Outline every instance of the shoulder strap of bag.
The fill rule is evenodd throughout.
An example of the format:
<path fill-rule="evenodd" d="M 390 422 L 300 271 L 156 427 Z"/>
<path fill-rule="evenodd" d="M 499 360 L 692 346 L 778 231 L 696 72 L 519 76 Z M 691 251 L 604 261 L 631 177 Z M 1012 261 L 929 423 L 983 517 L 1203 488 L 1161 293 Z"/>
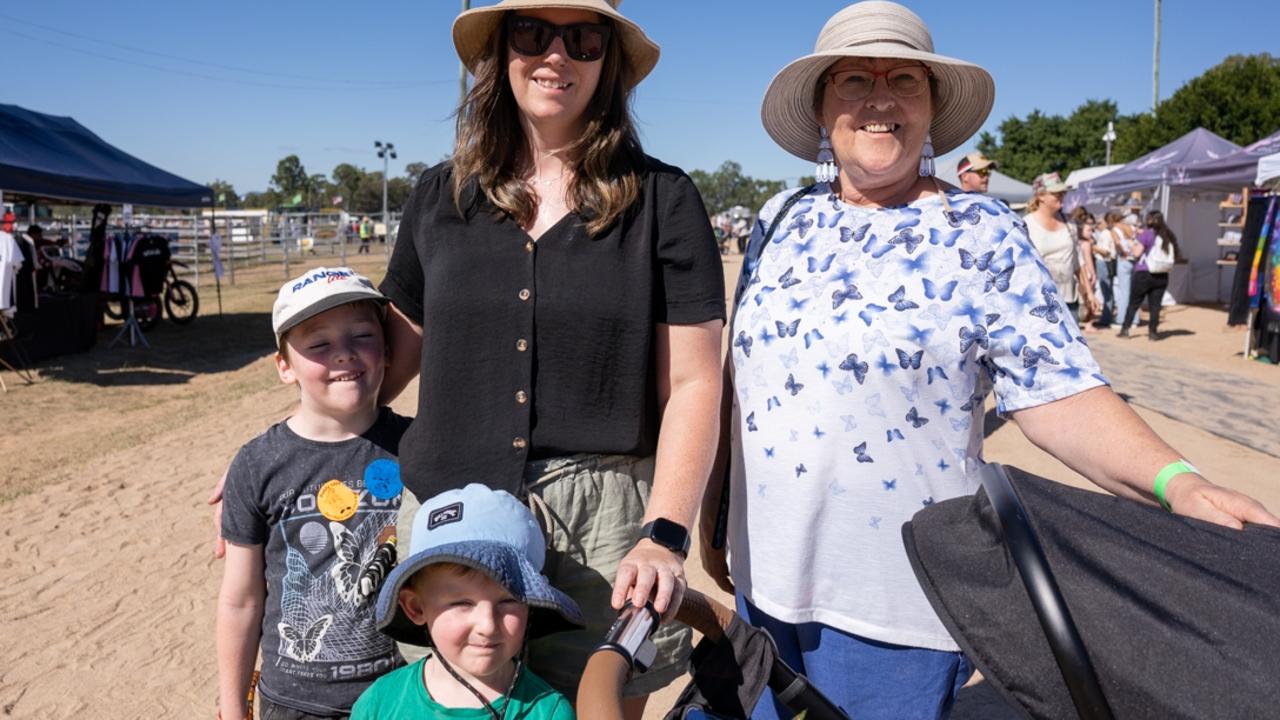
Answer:
<path fill-rule="evenodd" d="M 748 272 L 753 271 L 765 246 L 770 242 L 774 234 L 793 206 L 815 188 L 817 184 L 813 184 L 804 187 L 788 197 L 771 221 L 769 226 L 760 243 L 755 246 L 748 246 L 746 255 L 743 262 L 743 270 Z"/>
<path fill-rule="evenodd" d="M 774 217 L 760 242 L 754 246 L 748 245 L 741 272 L 750 273 L 754 271 L 764 247 L 768 245 L 779 226 L 794 205 L 814 189 L 817 184 L 810 184 L 788 197 Z M 720 549 L 725 546 L 730 499 L 731 459 L 726 455 L 726 459 L 712 541 L 712 548 Z M 726 387 L 725 392 L 732 391 Z"/>

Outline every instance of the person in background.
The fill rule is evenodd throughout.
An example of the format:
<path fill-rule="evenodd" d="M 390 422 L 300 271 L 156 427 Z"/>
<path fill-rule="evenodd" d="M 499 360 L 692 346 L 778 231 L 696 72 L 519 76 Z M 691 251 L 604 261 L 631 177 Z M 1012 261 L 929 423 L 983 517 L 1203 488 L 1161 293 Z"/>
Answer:
<path fill-rule="evenodd" d="M 1079 256 L 1079 266 L 1077 282 L 1081 298 L 1079 319 L 1082 329 L 1087 333 L 1093 331 L 1093 326 L 1089 323 L 1101 314 L 1101 305 L 1095 290 L 1096 280 L 1094 254 L 1094 244 L 1096 224 L 1096 218 L 1083 207 L 1077 207 L 1071 214 L 1071 226 L 1077 239 Z"/>
<path fill-rule="evenodd" d="M 1163 297 L 1169 281 L 1169 272 L 1152 272 L 1151 256 L 1158 245 L 1169 249 L 1176 258 L 1178 254 L 1178 243 L 1175 235 L 1165 222 L 1162 212 L 1152 210 L 1147 213 L 1145 220 L 1146 227 L 1139 233 L 1136 242 L 1139 247 L 1130 295 L 1119 337 L 1130 337 L 1129 331 L 1140 306 L 1145 299 L 1148 310 L 1148 338 L 1153 341 L 1160 339 L 1158 332 Z"/>
<path fill-rule="evenodd" d="M 367 216 L 363 216 L 360 220 L 358 228 L 360 243 L 357 254 L 370 252 L 370 243 L 373 230 L 371 221 Z"/>
<path fill-rule="evenodd" d="M 991 172 L 998 167 L 997 163 L 986 157 L 983 153 L 975 151 L 964 156 L 957 165 L 957 170 L 961 191 L 986 194 L 988 191 Z"/>
<path fill-rule="evenodd" d="M 1033 194 L 1027 204 L 1028 214 L 1024 217 L 1030 239 L 1052 277 L 1058 296 L 1068 309 L 1074 319 L 1078 319 L 1081 296 L 1078 277 L 1081 263 L 1078 244 L 1071 228 L 1062 216 L 1062 201 L 1067 189 L 1057 173 L 1047 173 L 1036 177 L 1032 184 Z"/>
<path fill-rule="evenodd" d="M 1101 310 L 1094 327 L 1108 328 L 1115 320 L 1115 305 L 1114 286 L 1115 268 L 1118 246 L 1115 236 L 1119 231 L 1114 228 L 1120 221 L 1119 213 L 1108 211 L 1103 218 L 1103 224 L 1095 228 L 1093 235 L 1093 250 L 1095 270 L 1095 289 L 1101 304 Z"/>
<path fill-rule="evenodd" d="M 1129 301 L 1136 258 L 1141 254 L 1141 246 L 1136 242 L 1138 218 L 1136 214 L 1130 213 L 1122 216 L 1120 220 L 1114 227 L 1118 232 L 1114 234 L 1117 244 L 1117 260 L 1114 284 L 1114 294 L 1116 305 L 1115 319 L 1122 321 L 1126 314 Z"/>

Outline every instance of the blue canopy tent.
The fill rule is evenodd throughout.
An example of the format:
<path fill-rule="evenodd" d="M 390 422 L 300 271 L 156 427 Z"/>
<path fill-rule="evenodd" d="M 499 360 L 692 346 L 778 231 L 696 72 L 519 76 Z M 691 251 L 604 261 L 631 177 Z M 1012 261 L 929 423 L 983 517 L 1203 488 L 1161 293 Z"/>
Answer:
<path fill-rule="evenodd" d="M 105 142 L 73 119 L 42 114 L 13 105 L 0 104 L 0 191 L 47 198 L 93 203 L 126 204 L 160 207 L 201 207 L 213 205 L 213 193 L 208 187 L 191 182 L 146 163 Z"/>
<path fill-rule="evenodd" d="M 1216 301 L 1222 294 L 1221 272 L 1217 262 L 1219 254 L 1217 245 L 1218 227 L 1217 197 L 1207 197 L 1217 191 L 1182 185 L 1195 167 L 1224 158 L 1241 150 L 1239 146 L 1203 128 L 1197 128 L 1174 141 L 1109 173 L 1083 183 L 1065 197 L 1064 206 L 1068 211 L 1083 204 L 1096 211 L 1124 203 L 1132 192 L 1145 192 L 1147 209 L 1160 209 L 1179 239 L 1179 253 L 1187 262 L 1178 264 L 1171 273 L 1167 297 L 1179 303 Z"/>

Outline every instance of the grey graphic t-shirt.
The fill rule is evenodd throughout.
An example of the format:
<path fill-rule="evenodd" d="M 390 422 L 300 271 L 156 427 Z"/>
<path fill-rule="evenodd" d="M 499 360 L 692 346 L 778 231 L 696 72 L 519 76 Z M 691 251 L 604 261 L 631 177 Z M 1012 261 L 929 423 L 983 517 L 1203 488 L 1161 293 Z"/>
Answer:
<path fill-rule="evenodd" d="M 361 593 L 359 578 L 386 533 L 393 532 L 402 490 L 397 459 L 399 441 L 410 421 L 384 408 L 373 426 L 360 437 L 338 442 L 318 442 L 299 437 L 282 421 L 243 446 L 227 473 L 221 535 L 229 542 L 245 545 L 264 545 L 266 592 L 261 641 L 262 669 L 258 690 L 270 701 L 316 715 L 345 715 L 372 680 L 403 664 L 393 641 L 376 630 L 374 623 L 376 592 L 367 597 Z"/>

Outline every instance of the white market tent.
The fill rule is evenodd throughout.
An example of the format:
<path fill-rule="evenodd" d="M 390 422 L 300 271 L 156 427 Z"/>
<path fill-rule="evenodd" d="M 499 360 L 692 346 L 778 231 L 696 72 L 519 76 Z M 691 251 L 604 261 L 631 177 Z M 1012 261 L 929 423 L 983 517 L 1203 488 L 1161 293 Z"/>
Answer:
<path fill-rule="evenodd" d="M 993 170 L 990 176 L 989 188 L 986 194 L 1010 204 L 1026 202 L 1031 194 L 1031 186 L 1001 173 L 997 170 Z M 961 185 L 953 163 L 948 163 L 944 166 L 936 167 L 936 177 L 943 182 L 948 183 L 958 188 Z"/>
<path fill-rule="evenodd" d="M 1261 157 L 1258 162 L 1254 184 L 1260 186 L 1264 184 L 1280 178 L 1280 151 L 1273 154 Z"/>
<path fill-rule="evenodd" d="M 1073 189 L 1077 188 L 1080 184 L 1097 178 L 1124 167 L 1122 164 L 1112 164 L 1110 165 L 1105 165 L 1082 168 L 1072 171 L 1064 181 L 1068 188 Z"/>

